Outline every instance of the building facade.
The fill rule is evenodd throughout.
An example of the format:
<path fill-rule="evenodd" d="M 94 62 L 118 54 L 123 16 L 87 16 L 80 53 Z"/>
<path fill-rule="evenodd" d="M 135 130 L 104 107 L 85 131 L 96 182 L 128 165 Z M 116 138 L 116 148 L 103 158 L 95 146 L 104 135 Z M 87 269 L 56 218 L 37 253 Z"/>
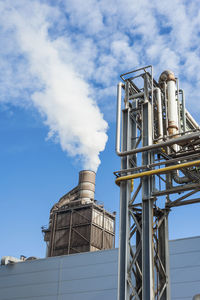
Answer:
<path fill-rule="evenodd" d="M 68 255 L 46 258 L 6 265 L 0 267 L 0 300 L 94 300 L 117 300 L 118 249 L 107 250 Z M 170 263 L 171 285 L 171 300 L 192 300 L 193 296 L 200 293 L 200 237 L 189 238 L 170 241 Z"/>

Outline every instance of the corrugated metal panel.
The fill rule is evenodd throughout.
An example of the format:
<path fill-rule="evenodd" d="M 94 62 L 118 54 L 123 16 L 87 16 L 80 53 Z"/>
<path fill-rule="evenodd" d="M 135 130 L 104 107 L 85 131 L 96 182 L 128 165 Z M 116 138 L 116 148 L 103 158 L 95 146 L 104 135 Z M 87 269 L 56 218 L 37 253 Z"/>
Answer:
<path fill-rule="evenodd" d="M 173 255 L 182 252 L 200 251 L 200 236 L 196 236 L 198 237 L 192 237 L 183 239 L 179 239 L 170 241 L 170 255 Z"/>
<path fill-rule="evenodd" d="M 107 251 L 66 256 L 54 257 L 51 258 L 25 262 L 12 265 L 4 266 L 0 268 L 0 300 L 35 299 L 40 300 L 53 299 L 57 300 L 90 299 L 111 299 L 115 295 L 114 299 L 116 299 L 117 287 L 117 250 L 109 250 Z"/>
<path fill-rule="evenodd" d="M 171 282 L 171 288 L 172 300 L 180 300 L 182 299 L 187 300 L 191 300 L 194 295 L 200 293 L 200 237 L 195 237 L 193 238 L 183 239 L 172 241 L 170 243 L 170 260 Z"/>
<path fill-rule="evenodd" d="M 12 265 L 4 266 L 0 268 L 0 300 L 95 300 L 117 300 L 117 249 L 112 250 L 84 253 L 67 256 L 51 257 L 51 258 L 25 262 Z M 200 292 L 200 237 L 185 239 L 170 242 L 171 276 L 171 282 L 172 300 L 191 300 L 193 295 Z"/>

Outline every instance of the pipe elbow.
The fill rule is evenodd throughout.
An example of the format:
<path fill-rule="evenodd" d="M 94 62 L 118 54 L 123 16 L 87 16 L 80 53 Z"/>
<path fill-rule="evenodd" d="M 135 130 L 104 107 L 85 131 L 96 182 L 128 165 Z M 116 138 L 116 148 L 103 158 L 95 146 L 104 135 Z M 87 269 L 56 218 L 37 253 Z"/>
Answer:
<path fill-rule="evenodd" d="M 120 81 L 119 81 L 117 85 L 117 86 L 122 88 L 124 85 L 124 83 Z"/>
<path fill-rule="evenodd" d="M 176 82 L 175 76 L 173 72 L 169 70 L 166 70 L 162 72 L 159 78 L 159 84 L 161 84 L 168 81 L 172 81 L 171 80 Z"/>
<path fill-rule="evenodd" d="M 175 182 L 179 184 L 187 183 L 192 182 L 192 179 L 191 179 L 186 176 L 180 177 L 179 174 L 178 170 L 176 170 L 172 172 L 172 177 Z"/>

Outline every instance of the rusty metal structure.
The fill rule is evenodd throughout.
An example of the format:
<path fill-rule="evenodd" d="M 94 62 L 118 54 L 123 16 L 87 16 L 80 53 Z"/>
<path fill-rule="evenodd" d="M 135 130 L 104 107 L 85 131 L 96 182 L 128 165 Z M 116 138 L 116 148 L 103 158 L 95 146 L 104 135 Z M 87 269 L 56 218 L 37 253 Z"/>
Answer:
<path fill-rule="evenodd" d="M 184 91 L 179 88 L 179 80 L 175 77 L 173 72 L 167 70 L 162 73 L 158 81 L 153 78 L 153 66 L 147 66 L 121 75 L 122 80 L 118 85 L 117 108 L 116 149 L 116 153 L 121 159 L 121 169 L 115 172 L 116 182 L 120 187 L 120 216 L 119 249 L 118 296 L 118 300 L 170 300 L 169 252 L 168 247 L 168 216 L 172 208 L 200 202 L 200 197 L 194 197 L 200 190 L 200 162 L 199 158 L 200 148 L 200 127 L 185 107 Z"/>
<path fill-rule="evenodd" d="M 105 249 L 110 249 L 114 247 L 115 239 L 115 214 L 110 213 L 104 209 L 103 205 L 99 205 L 95 199 L 94 201 L 95 185 L 95 173 L 91 171 L 81 171 L 79 174 L 79 181 L 78 186 L 73 189 L 62 197 L 51 209 L 50 214 L 49 224 L 48 228 L 42 228 L 44 235 L 44 239 L 47 244 L 47 256 L 49 257 L 83 252 L 94 251 Z"/>

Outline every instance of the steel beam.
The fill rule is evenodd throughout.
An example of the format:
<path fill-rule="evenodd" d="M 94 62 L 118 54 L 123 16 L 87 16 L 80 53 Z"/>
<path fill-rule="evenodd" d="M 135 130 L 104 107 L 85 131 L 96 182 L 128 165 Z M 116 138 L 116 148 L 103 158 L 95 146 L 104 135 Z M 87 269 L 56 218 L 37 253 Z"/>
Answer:
<path fill-rule="evenodd" d="M 164 190 L 153 192 L 153 196 L 157 197 L 171 194 L 175 194 L 191 190 L 195 189 L 199 187 L 199 183 L 195 183 L 193 184 L 186 184 L 174 187 Z"/>
<path fill-rule="evenodd" d="M 142 274 L 143 278 L 142 283 L 142 300 L 154 300 L 154 273 L 153 250 L 153 236 L 152 225 L 153 219 L 153 209 L 152 186 L 152 180 L 151 176 L 142 178 L 142 225 L 143 223 L 142 230 Z M 151 114 L 152 110 L 151 103 L 146 99 L 142 106 L 142 118 L 143 122 L 142 133 L 142 137 L 143 147 L 147 146 L 152 144 L 152 121 Z M 142 165 L 148 165 L 152 163 L 152 154 L 148 152 L 143 152 L 142 159 Z M 147 82 L 144 87 L 147 94 Z"/>
<path fill-rule="evenodd" d="M 164 213 L 163 220 L 160 225 L 158 229 L 158 251 L 160 262 L 165 270 L 160 270 L 158 275 L 159 277 L 159 284 L 161 288 L 161 292 L 163 291 L 162 296 L 161 294 L 159 300 L 170 300 L 171 296 L 170 295 L 170 284 L 169 263 L 169 251 L 168 230 L 168 215 L 169 211 L 164 209 Z"/>
<path fill-rule="evenodd" d="M 128 274 L 129 267 L 130 261 L 130 247 L 129 243 L 130 229 L 130 225 L 129 206 L 128 208 L 131 191 L 130 193 L 130 182 L 126 181 L 120 187 L 120 218 L 119 237 L 120 235 L 119 243 L 119 247 L 118 270 L 118 300 L 130 300 L 130 290 Z M 130 125 L 129 110 L 128 108 L 122 111 L 122 147 L 125 151 L 130 149 Z M 121 158 L 121 167 L 126 168 L 129 166 L 128 157 Z"/>

